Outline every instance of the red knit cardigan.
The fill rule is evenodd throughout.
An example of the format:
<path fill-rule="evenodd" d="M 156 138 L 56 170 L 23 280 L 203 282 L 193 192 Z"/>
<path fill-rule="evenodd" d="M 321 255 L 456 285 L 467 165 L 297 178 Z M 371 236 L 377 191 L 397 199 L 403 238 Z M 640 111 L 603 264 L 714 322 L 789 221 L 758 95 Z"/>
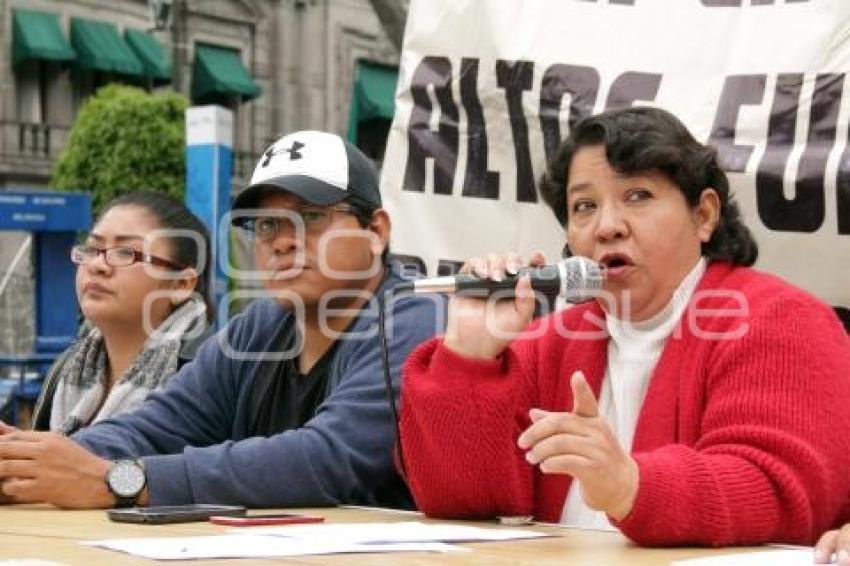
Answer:
<path fill-rule="evenodd" d="M 615 525 L 628 537 L 644 545 L 796 543 L 811 544 L 822 532 L 847 517 L 850 488 L 850 341 L 830 308 L 808 294 L 770 275 L 720 262 L 711 263 L 654 369 L 637 424 L 632 453 L 640 469 L 639 489 L 631 514 Z M 573 406 L 569 377 L 581 369 L 598 397 L 606 366 L 607 346 L 603 312 L 595 301 L 538 320 L 495 361 L 468 360 L 443 347 L 439 337 L 419 347 L 405 364 L 402 393 L 401 437 L 410 485 L 418 507 L 430 516 L 475 518 L 533 513 L 538 520 L 558 522 L 571 482 L 570 475 L 544 474 L 527 463 L 515 440 L 529 424 L 528 408 L 567 412 Z"/>

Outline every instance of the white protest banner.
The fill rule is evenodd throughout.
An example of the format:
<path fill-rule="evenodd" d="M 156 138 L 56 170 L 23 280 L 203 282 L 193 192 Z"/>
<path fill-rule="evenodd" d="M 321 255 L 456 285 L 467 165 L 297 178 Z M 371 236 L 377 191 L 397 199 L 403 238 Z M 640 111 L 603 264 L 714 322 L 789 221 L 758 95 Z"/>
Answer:
<path fill-rule="evenodd" d="M 547 159 L 575 121 L 592 113 L 635 104 L 658 105 L 676 114 L 700 141 L 717 146 L 737 199 L 761 249 L 757 267 L 777 274 L 835 305 L 850 306 L 850 150 L 847 143 L 850 114 L 850 1 L 836 0 L 413 0 L 410 6 L 393 123 L 384 162 L 382 190 L 394 221 L 393 252 L 418 257 L 430 275 L 453 270 L 465 258 L 490 252 L 517 251 L 524 254 L 538 248 L 557 258 L 564 243 L 563 231 L 538 194 L 537 185 Z"/>

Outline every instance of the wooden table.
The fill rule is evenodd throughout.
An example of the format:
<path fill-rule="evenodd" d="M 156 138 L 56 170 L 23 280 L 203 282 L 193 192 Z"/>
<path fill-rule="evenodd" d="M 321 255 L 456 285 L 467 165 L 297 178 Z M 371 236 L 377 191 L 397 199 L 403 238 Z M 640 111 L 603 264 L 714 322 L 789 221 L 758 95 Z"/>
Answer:
<path fill-rule="evenodd" d="M 695 548 L 661 549 L 640 548 L 630 544 L 621 534 L 560 528 L 556 526 L 536 525 L 528 528 L 560 535 L 554 538 L 507 542 L 463 544 L 473 552 L 453 554 L 431 553 L 404 553 L 357 555 L 331 555 L 287 558 L 174 562 L 191 565 L 231 563 L 235 566 L 266 565 L 272 562 L 293 564 L 416 565 L 444 564 L 477 565 L 527 564 L 536 566 L 549 564 L 567 566 L 665 565 L 674 560 L 707 556 L 755 549 L 705 549 Z M 42 559 L 70 565 L 116 565 L 154 564 L 158 562 L 107 550 L 82 546 L 78 541 L 112 538 L 205 535 L 223 533 L 229 528 L 205 523 L 189 523 L 170 525 L 139 525 L 110 522 L 103 511 L 65 511 L 45 506 L 0 506 L 0 560 L 19 559 Z M 425 520 L 419 514 L 360 508 L 297 509 L 295 512 L 323 515 L 331 523 Z M 482 522 L 469 524 L 491 527 L 495 524 Z"/>

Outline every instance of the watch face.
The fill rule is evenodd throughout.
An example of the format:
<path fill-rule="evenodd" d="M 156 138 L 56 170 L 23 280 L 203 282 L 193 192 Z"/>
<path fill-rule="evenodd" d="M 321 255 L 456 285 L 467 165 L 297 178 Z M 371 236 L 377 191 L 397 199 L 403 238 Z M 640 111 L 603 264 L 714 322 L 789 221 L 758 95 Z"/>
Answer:
<path fill-rule="evenodd" d="M 108 482 L 111 489 L 118 497 L 134 497 L 143 489 L 145 482 L 145 476 L 144 471 L 140 465 L 135 462 L 127 460 L 123 460 L 115 463 L 108 473 Z"/>

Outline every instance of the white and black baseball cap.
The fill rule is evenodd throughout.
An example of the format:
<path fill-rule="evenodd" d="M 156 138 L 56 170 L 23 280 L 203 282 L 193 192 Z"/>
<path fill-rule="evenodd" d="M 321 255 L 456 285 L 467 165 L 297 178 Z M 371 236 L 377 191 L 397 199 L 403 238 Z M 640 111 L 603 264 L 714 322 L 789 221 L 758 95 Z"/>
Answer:
<path fill-rule="evenodd" d="M 259 159 L 248 187 L 238 195 L 233 204 L 232 211 L 259 208 L 260 197 L 270 191 L 281 190 L 292 194 L 311 204 L 322 206 L 332 205 L 344 200 L 374 209 L 382 206 L 377 173 L 370 159 L 354 146 L 337 135 L 318 131 L 301 131 L 281 137 L 268 148 Z"/>

